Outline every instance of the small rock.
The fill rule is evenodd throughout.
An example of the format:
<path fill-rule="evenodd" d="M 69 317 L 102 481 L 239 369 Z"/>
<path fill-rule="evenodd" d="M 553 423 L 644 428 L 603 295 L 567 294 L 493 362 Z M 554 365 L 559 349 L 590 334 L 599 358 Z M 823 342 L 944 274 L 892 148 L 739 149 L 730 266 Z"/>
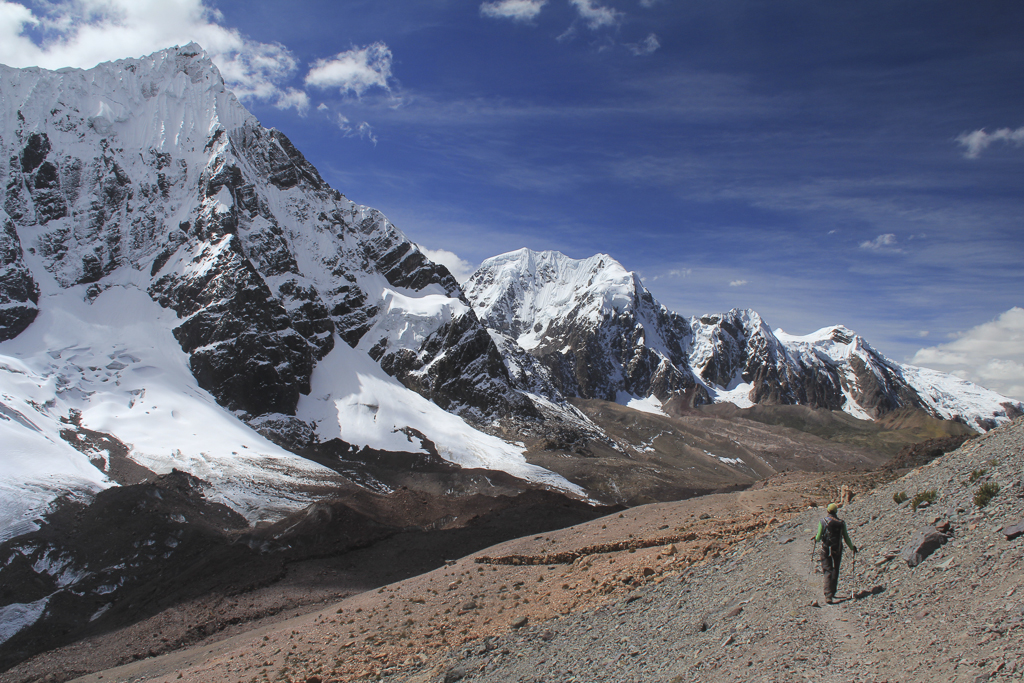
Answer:
<path fill-rule="evenodd" d="M 742 606 L 737 606 L 726 615 L 726 618 L 733 618 L 739 616 L 743 610 Z"/>
<path fill-rule="evenodd" d="M 918 530 L 901 552 L 901 556 L 911 568 L 918 566 L 921 562 L 948 540 L 947 536 L 937 531 L 934 527 L 928 526 Z"/>
<path fill-rule="evenodd" d="M 655 570 L 653 568 L 649 567 L 644 567 L 641 572 L 644 577 L 649 577 L 654 575 L 655 574 Z"/>
<path fill-rule="evenodd" d="M 878 567 L 890 561 L 896 557 L 896 555 L 891 553 L 885 553 L 881 558 L 874 563 L 874 566 Z"/>
<path fill-rule="evenodd" d="M 518 629 L 523 627 L 527 625 L 528 621 L 528 616 L 523 616 L 513 620 L 510 625 L 514 629 Z"/>
<path fill-rule="evenodd" d="M 1008 541 L 1013 540 L 1024 534 L 1024 520 L 1014 525 L 1002 528 L 1002 532 Z"/>
<path fill-rule="evenodd" d="M 444 679 L 444 683 L 454 683 L 466 677 L 470 672 L 469 666 L 459 665 L 448 670 L 445 675 Z"/>
<path fill-rule="evenodd" d="M 664 547 L 663 546 L 661 553 L 667 556 L 675 555 L 677 551 L 675 544 L 670 544 Z"/>

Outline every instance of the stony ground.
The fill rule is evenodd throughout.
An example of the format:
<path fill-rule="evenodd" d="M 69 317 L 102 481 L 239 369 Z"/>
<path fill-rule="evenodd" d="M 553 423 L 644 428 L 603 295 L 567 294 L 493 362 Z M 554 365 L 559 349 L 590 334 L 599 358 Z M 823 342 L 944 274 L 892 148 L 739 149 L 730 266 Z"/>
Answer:
<path fill-rule="evenodd" d="M 737 544 L 728 554 L 695 566 L 677 578 L 641 588 L 591 613 L 578 613 L 455 650 L 443 675 L 396 675 L 385 680 L 560 681 L 980 681 L 1024 678 L 1024 536 L 1010 541 L 1000 530 L 1024 520 L 1024 420 L 985 436 L 847 506 L 843 514 L 861 551 L 855 569 L 848 553 L 844 602 L 826 606 L 820 598 L 820 575 L 813 574 L 808 537 L 820 513 L 811 509 L 767 533 Z M 918 566 L 910 569 L 899 554 L 918 528 L 950 522 L 951 539 Z M 936 490 L 936 501 L 913 511 L 908 501 L 898 506 L 892 496 Z M 975 504 L 975 493 L 983 483 L 997 483 L 1001 490 L 984 509 Z"/>
<path fill-rule="evenodd" d="M 898 479 L 857 497 L 842 512 L 861 551 L 855 565 L 847 552 L 839 604 L 823 605 L 820 575 L 813 572 L 810 537 L 822 504 L 831 497 L 841 479 L 792 475 L 752 491 L 646 506 L 578 526 L 495 546 L 430 573 L 349 598 L 322 610 L 232 638 L 84 677 L 89 681 L 325 681 L 378 680 L 424 683 L 464 681 L 967 681 L 1020 679 L 1024 668 L 1024 536 L 1009 541 L 1002 529 L 1024 520 L 1024 420 L 1019 420 Z M 940 526 L 949 521 L 949 541 L 912 569 L 899 555 L 920 527 Z M 894 501 L 894 494 L 914 495 L 935 489 L 935 501 L 917 508 Z M 999 484 L 999 491 L 984 508 L 974 502 L 976 490 L 985 483 Z M 874 482 L 864 475 L 845 481 L 861 491 Z"/>

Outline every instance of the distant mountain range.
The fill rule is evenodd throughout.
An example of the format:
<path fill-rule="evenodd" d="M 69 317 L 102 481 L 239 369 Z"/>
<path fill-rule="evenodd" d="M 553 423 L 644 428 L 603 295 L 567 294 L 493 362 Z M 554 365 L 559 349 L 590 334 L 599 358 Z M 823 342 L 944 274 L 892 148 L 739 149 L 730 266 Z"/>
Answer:
<path fill-rule="evenodd" d="M 0 69 L 0 172 L 4 179 L 0 227 L 0 428 L 2 439 L 0 537 L 9 538 L 31 528 L 58 495 L 82 495 L 178 468 L 208 483 L 208 496 L 253 521 L 277 518 L 316 499 L 318 490 L 346 480 L 383 492 L 392 486 L 373 465 L 392 452 L 439 466 L 497 471 L 586 499 L 588 489 L 528 457 L 529 443 L 602 443 L 615 451 L 635 447 L 587 416 L 578 401 L 607 400 L 656 414 L 727 402 L 740 406 L 799 405 L 848 413 L 867 421 L 907 407 L 984 430 L 1021 412 L 1022 404 L 945 374 L 895 363 L 840 325 L 800 338 L 773 331 L 750 309 L 686 318 L 660 305 L 635 275 L 607 255 L 576 261 L 558 253 L 523 250 L 487 259 L 463 288 L 377 210 L 355 204 L 329 185 L 281 131 L 264 128 L 236 99 L 202 49 L 193 44 L 83 70 Z"/>
<path fill-rule="evenodd" d="M 745 408 L 755 404 L 801 405 L 843 411 L 862 419 L 874 419 L 900 408 L 916 407 L 939 419 L 958 419 L 981 431 L 1019 413 L 1020 403 L 952 376 L 892 361 L 875 350 L 860 336 L 842 326 L 827 327 L 803 337 L 772 330 L 755 311 L 735 309 L 722 314 L 685 318 L 658 303 L 636 275 L 605 254 L 578 261 L 556 252 L 536 252 L 524 249 L 486 260 L 466 283 L 466 296 L 484 325 L 538 360 L 544 372 L 523 368 L 518 383 L 553 383 L 562 395 L 627 403 L 653 397 L 662 402 L 681 396 L 692 405 L 729 402 Z"/>

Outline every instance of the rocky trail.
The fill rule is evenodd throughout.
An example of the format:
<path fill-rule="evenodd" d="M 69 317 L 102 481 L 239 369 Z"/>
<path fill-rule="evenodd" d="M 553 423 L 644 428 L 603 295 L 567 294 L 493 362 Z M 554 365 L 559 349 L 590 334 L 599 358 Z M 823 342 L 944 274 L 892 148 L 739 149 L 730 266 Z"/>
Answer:
<path fill-rule="evenodd" d="M 809 538 L 820 511 L 809 509 L 769 532 L 739 543 L 728 553 L 696 565 L 676 579 L 644 587 L 590 613 L 580 613 L 456 653 L 445 680 L 502 681 L 911 681 L 936 680 L 973 682 L 1020 678 L 1024 672 L 1024 566 L 1024 545 L 1019 526 L 1024 514 L 1024 422 L 1019 420 L 854 501 L 843 513 L 861 550 L 855 571 L 849 552 L 839 590 L 848 598 L 830 606 L 822 603 L 820 574 L 813 573 Z M 912 537 L 921 527 L 942 527 L 949 522 L 948 540 L 913 568 L 903 558 L 919 550 Z M 909 500 L 898 505 L 893 494 L 933 491 L 936 500 L 913 510 Z M 974 500 L 983 484 L 998 484 L 999 492 L 982 508 Z M 411 676 L 397 680 L 434 680 Z"/>

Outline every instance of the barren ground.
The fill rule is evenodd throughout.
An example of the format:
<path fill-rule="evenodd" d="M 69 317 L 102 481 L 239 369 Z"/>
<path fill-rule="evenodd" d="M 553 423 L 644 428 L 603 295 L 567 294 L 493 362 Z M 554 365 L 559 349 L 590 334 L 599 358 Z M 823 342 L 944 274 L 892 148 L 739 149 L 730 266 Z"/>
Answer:
<path fill-rule="evenodd" d="M 746 491 L 643 506 L 572 527 L 502 543 L 418 576 L 430 537 L 412 533 L 339 558 L 302 563 L 282 581 L 247 594 L 183 605 L 122 631 L 95 637 L 30 660 L 0 676 L 0 681 L 30 681 L 57 672 L 54 680 L 63 680 L 70 672 L 102 668 L 102 662 L 115 662 L 129 650 L 145 658 L 120 667 L 81 677 L 83 681 L 191 680 L 196 681 L 306 680 L 316 675 L 325 680 L 350 680 L 413 667 L 429 669 L 446 660 L 452 647 L 513 631 L 518 623 L 541 624 L 550 619 L 614 602 L 639 586 L 663 582 L 693 564 L 722 554 L 737 542 L 772 529 L 808 506 L 831 499 L 843 482 L 863 492 L 882 475 L 785 473 Z M 163 642 L 189 624 L 217 623 L 217 612 L 241 609 L 249 616 L 242 624 L 226 624 L 195 646 L 148 658 L 147 644 Z M 574 563 L 525 564 L 550 560 L 550 554 L 583 551 Z"/>

